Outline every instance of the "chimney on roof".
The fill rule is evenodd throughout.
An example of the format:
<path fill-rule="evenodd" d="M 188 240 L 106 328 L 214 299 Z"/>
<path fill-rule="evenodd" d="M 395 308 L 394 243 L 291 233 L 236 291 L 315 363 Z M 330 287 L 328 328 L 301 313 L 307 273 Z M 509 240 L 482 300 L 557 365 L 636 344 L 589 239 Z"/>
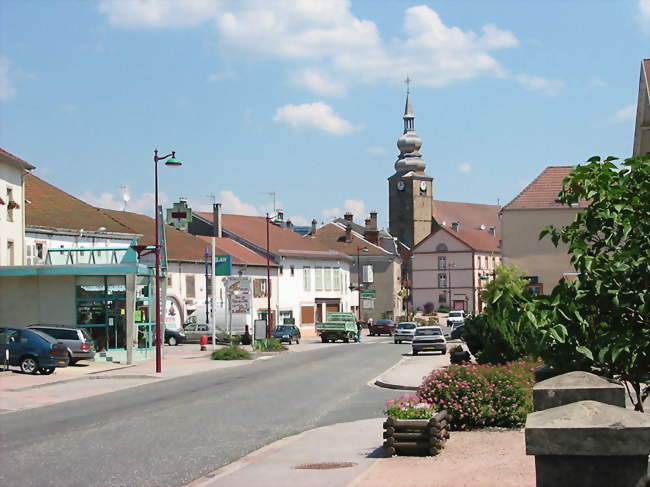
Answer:
<path fill-rule="evenodd" d="M 351 223 L 347 223 L 346 225 L 345 238 L 345 242 L 348 243 L 352 242 L 352 225 Z"/>
<path fill-rule="evenodd" d="M 379 244 L 379 232 L 377 222 L 377 211 L 370 211 L 370 218 L 365 220 L 364 237 L 365 239 L 374 244 L 377 245 Z"/>
<path fill-rule="evenodd" d="M 451 223 L 452 230 L 456 231 L 459 231 L 460 229 L 460 223 L 459 221 L 455 221 Z"/>
<path fill-rule="evenodd" d="M 290 230 L 293 230 L 294 226 L 292 221 L 289 218 L 286 223 L 286 227 Z"/>
<path fill-rule="evenodd" d="M 317 220 L 314 218 L 311 223 L 311 230 L 310 234 L 313 238 L 316 234 L 316 232 Z"/>
<path fill-rule="evenodd" d="M 283 222 L 284 220 L 284 213 L 282 209 L 278 209 L 280 210 L 277 210 L 277 214 L 276 221 Z"/>
<path fill-rule="evenodd" d="M 218 238 L 222 238 L 222 232 L 221 209 L 221 203 L 213 203 L 213 236 Z"/>
<path fill-rule="evenodd" d="M 346 212 L 344 215 L 344 221 L 352 223 L 353 221 L 353 214 L 350 212 Z"/>
<path fill-rule="evenodd" d="M 490 226 L 488 230 L 491 236 L 496 236 L 496 227 L 494 226 Z"/>

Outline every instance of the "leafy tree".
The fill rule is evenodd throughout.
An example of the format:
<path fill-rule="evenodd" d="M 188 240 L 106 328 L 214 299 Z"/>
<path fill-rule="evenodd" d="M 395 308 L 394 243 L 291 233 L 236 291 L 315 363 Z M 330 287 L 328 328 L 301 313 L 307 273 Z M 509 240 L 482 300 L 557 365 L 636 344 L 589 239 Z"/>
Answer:
<path fill-rule="evenodd" d="M 623 379 L 637 410 L 643 411 L 643 401 L 649 389 L 643 387 L 650 377 L 650 153 L 642 157 L 628 159 L 619 166 L 614 164 L 615 158 L 609 157 L 603 161 L 598 157 L 590 158 L 587 165 L 577 166 L 565 180 L 559 199 L 565 206 L 587 200 L 590 204 L 579 212 L 574 222 L 563 228 L 547 227 L 540 233 L 540 239 L 548 234 L 556 247 L 560 241 L 567 244 L 572 263 L 578 273 L 578 279 L 571 281 L 562 280 L 549 296 L 540 298 L 528 306 L 527 316 L 537 325 L 542 333 L 543 347 L 539 350 L 545 361 L 561 370 L 580 368 L 594 368 L 608 375 Z"/>
<path fill-rule="evenodd" d="M 505 363 L 529 355 L 536 330 L 526 318 L 525 312 L 532 297 L 526 289 L 528 282 L 523 276 L 523 272 L 514 265 L 496 267 L 496 278 L 488 283 L 481 293 L 481 299 L 486 304 L 483 313 L 466 318 L 463 337 L 472 352 L 480 363 Z"/>

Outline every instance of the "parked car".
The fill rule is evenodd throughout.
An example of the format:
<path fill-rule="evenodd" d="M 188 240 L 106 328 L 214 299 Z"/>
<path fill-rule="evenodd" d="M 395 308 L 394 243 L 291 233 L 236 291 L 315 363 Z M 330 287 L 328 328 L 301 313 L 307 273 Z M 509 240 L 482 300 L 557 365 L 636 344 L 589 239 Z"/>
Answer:
<path fill-rule="evenodd" d="M 44 375 L 52 374 L 57 367 L 67 367 L 69 360 L 68 349 L 66 345 L 59 343 L 51 336 L 37 330 L 8 327 L 0 327 L 0 357 L 5 358 L 8 350 L 8 365 L 20 366 L 21 371 L 27 374 L 35 374 L 39 372 Z"/>
<path fill-rule="evenodd" d="M 453 330 L 454 327 L 464 323 L 465 315 L 463 310 L 452 310 L 448 313 L 447 320 L 447 326 Z"/>
<path fill-rule="evenodd" d="M 164 342 L 171 346 L 175 346 L 182 343 L 186 342 L 186 335 L 184 331 L 180 330 L 165 329 L 164 336 Z"/>
<path fill-rule="evenodd" d="M 403 341 L 412 341 L 417 327 L 417 323 L 413 322 L 402 322 L 397 325 L 395 330 L 394 339 L 394 343 L 400 343 Z"/>
<path fill-rule="evenodd" d="M 441 328 L 438 326 L 427 326 L 417 328 L 414 335 L 412 343 L 412 351 L 413 355 L 417 355 L 420 351 L 439 351 L 446 355 L 447 349 L 447 343 Z"/>
<path fill-rule="evenodd" d="M 280 325 L 274 330 L 272 334 L 272 338 L 279 339 L 281 342 L 284 341 L 288 342 L 290 344 L 294 341 L 298 344 L 301 337 L 301 333 L 298 327 L 294 325 Z"/>
<path fill-rule="evenodd" d="M 396 326 L 394 320 L 385 319 L 381 319 L 374 322 L 370 325 L 369 331 L 369 335 L 372 336 L 384 334 L 387 334 L 391 336 L 394 334 Z"/>
<path fill-rule="evenodd" d="M 183 330 L 186 342 L 194 342 L 199 343 L 201 336 L 205 335 L 208 337 L 208 341 L 211 342 L 212 338 L 212 328 L 205 324 L 192 323 L 185 326 Z"/>
<path fill-rule="evenodd" d="M 68 348 L 69 363 L 68 365 L 72 366 L 80 360 L 92 360 L 95 355 L 95 347 L 92 339 L 86 330 L 80 328 L 62 325 L 32 325 L 27 328 L 40 331 L 54 338 L 57 342 L 62 343 Z"/>
<path fill-rule="evenodd" d="M 464 330 L 464 324 L 461 324 L 452 329 L 450 336 L 451 339 L 458 339 L 462 338 Z"/>

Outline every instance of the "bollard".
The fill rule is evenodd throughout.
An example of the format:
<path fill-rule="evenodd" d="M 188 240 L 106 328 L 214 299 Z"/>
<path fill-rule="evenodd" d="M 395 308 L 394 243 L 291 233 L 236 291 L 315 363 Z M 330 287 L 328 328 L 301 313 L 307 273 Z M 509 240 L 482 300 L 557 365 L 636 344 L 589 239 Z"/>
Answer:
<path fill-rule="evenodd" d="M 208 339 L 207 335 L 202 335 L 200 339 L 200 351 L 207 351 L 207 347 Z"/>

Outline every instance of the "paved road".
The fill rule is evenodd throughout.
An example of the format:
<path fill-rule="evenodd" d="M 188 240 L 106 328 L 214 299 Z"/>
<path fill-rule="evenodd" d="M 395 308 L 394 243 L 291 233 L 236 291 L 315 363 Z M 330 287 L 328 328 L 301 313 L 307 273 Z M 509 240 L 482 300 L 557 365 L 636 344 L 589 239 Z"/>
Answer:
<path fill-rule="evenodd" d="M 390 344 L 388 337 L 364 338 L 364 343 L 331 345 L 310 352 L 282 354 L 269 360 L 259 360 L 249 365 L 152 384 L 101 396 L 0 416 L 0 485 L 7 487 L 45 486 L 179 486 L 229 463 L 258 448 L 286 436 L 333 423 L 381 416 L 386 399 L 394 397 L 400 393 L 367 386 L 369 381 L 397 362 L 410 347 Z"/>

